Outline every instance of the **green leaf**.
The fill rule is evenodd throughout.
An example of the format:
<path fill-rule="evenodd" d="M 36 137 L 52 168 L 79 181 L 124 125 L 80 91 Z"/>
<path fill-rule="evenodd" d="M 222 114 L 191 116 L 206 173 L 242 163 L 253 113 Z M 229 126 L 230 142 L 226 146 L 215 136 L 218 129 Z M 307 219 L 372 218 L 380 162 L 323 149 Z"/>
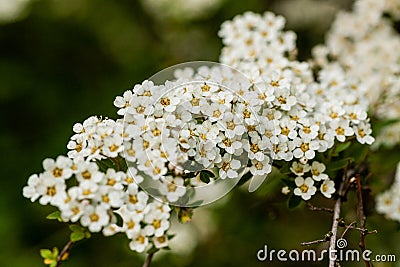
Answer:
<path fill-rule="evenodd" d="M 85 238 L 85 236 L 86 236 L 84 232 L 72 232 L 70 236 L 70 241 L 75 242 L 79 241 Z"/>
<path fill-rule="evenodd" d="M 58 209 L 57 211 L 55 211 L 49 214 L 46 218 L 46 219 L 55 220 L 53 219 L 60 221 L 60 222 L 62 221 L 61 217 L 61 213 Z"/>
<path fill-rule="evenodd" d="M 40 249 L 40 254 L 42 258 L 47 259 L 54 259 L 53 254 L 53 252 L 51 250 L 47 249 Z"/>
<path fill-rule="evenodd" d="M 296 186 L 296 185 L 293 179 L 286 178 L 282 178 L 281 181 L 286 185 L 291 188 L 295 188 Z"/>
<path fill-rule="evenodd" d="M 331 162 L 327 167 L 329 171 L 334 171 L 342 169 L 346 167 L 349 163 L 354 162 L 354 159 L 350 157 L 349 157 L 336 161 Z"/>
<path fill-rule="evenodd" d="M 336 146 L 334 150 L 333 156 L 338 156 L 340 152 L 341 152 L 347 149 L 352 143 L 351 141 L 347 141 L 349 142 L 340 143 L 337 145 Z"/>
<path fill-rule="evenodd" d="M 73 224 L 69 226 L 70 230 L 73 232 L 84 232 L 84 228 L 83 228 L 80 226 L 76 224 Z"/>
<path fill-rule="evenodd" d="M 200 180 L 203 182 L 208 184 L 210 181 L 210 172 L 208 171 L 201 171 L 200 174 Z"/>
<path fill-rule="evenodd" d="M 287 205 L 289 209 L 293 209 L 297 207 L 301 204 L 302 200 L 303 199 L 299 197 L 292 194 L 289 197 L 287 204 Z"/>

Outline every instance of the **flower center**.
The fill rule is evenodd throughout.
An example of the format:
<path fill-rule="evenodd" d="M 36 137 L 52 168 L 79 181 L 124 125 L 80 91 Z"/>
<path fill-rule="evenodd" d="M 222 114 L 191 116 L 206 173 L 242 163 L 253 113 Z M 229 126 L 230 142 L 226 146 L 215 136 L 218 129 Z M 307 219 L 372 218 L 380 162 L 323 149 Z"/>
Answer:
<path fill-rule="evenodd" d="M 306 184 L 304 184 L 300 186 L 300 189 L 302 193 L 307 193 L 307 192 L 309 188 Z"/>

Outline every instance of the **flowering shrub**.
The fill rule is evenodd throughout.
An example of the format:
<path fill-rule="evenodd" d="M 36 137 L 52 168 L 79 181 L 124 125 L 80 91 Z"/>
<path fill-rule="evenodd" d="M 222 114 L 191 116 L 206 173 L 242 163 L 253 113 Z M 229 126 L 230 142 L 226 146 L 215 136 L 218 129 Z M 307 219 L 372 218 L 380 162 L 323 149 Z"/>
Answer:
<path fill-rule="evenodd" d="M 171 212 L 176 211 L 181 222 L 189 221 L 194 208 L 215 201 L 234 187 L 249 181 L 249 191 L 255 191 L 271 172 L 280 173 L 284 184 L 281 191 L 288 196 L 288 207 L 294 207 L 305 201 L 314 209 L 320 209 L 309 202 L 317 194 L 334 201 L 332 230 L 323 241 L 330 242 L 330 248 L 334 249 L 339 223 L 340 207 L 350 189 L 355 188 L 358 193 L 362 241 L 369 232 L 365 228 L 362 193 L 369 149 L 374 142 L 368 110 L 377 121 L 398 119 L 399 113 L 397 102 L 399 94 L 398 72 L 398 57 L 393 57 L 392 47 L 399 44 L 399 38 L 391 26 L 387 13 L 397 18 L 399 14 L 391 11 L 393 6 L 400 7 L 398 1 L 358 0 L 352 13 L 341 13 L 336 20 L 324 46 L 315 47 L 313 62 L 296 61 L 296 33 L 283 30 L 286 19 L 269 12 L 260 15 L 248 12 L 224 23 L 219 33 L 224 45 L 221 53 L 220 64 L 200 63 L 179 65 L 169 71 L 172 76 L 167 80 L 149 79 L 116 97 L 114 101 L 118 116 L 117 120 L 93 116 L 73 126 L 73 134 L 68 143 L 69 155 L 43 161 L 44 172 L 32 175 L 23 191 L 24 196 L 43 205 L 52 205 L 58 210 L 49 217 L 71 224 L 71 240 L 61 252 L 42 249 L 45 264 L 57 267 L 66 257 L 72 244 L 82 239 L 90 237 L 90 233 L 101 232 L 105 237 L 123 232 L 130 241 L 130 250 L 149 255 L 144 266 L 149 266 L 153 253 L 168 247 Z M 378 211 L 390 214 L 400 205 L 395 195 L 398 189 L 397 181 L 393 189 L 378 197 Z M 395 124 L 387 125 L 377 138 L 392 146 L 398 144 L 398 133 L 392 130 L 393 138 L 387 138 Z M 379 98 L 379 92 L 385 96 Z"/>

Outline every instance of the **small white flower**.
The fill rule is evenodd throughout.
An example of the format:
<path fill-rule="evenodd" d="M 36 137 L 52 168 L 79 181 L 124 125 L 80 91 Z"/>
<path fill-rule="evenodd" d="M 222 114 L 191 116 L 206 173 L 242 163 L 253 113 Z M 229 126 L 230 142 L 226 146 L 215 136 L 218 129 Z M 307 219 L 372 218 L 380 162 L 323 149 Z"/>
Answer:
<path fill-rule="evenodd" d="M 316 161 L 314 161 L 311 166 L 311 169 L 312 177 L 315 181 L 319 181 L 328 179 L 329 178 L 327 174 L 323 173 L 324 172 L 326 168 L 324 164 Z"/>
<path fill-rule="evenodd" d="M 282 194 L 287 195 L 291 192 L 291 191 L 288 186 L 284 186 L 286 187 L 282 187 L 281 192 Z"/>
<path fill-rule="evenodd" d="M 304 200 L 308 200 L 312 197 L 311 196 L 315 194 L 317 189 L 316 188 L 314 185 L 314 181 L 311 177 L 307 177 L 305 180 L 303 177 L 296 177 L 295 179 L 295 183 L 297 187 L 297 188 L 294 189 L 294 194 L 298 196 L 301 196 Z"/>
<path fill-rule="evenodd" d="M 331 198 L 332 195 L 335 191 L 335 186 L 334 181 L 327 179 L 325 180 L 324 180 L 320 187 L 320 190 L 323 195 L 327 198 Z"/>
<path fill-rule="evenodd" d="M 291 166 L 290 169 L 295 175 L 299 176 L 303 176 L 306 172 L 310 171 L 311 168 L 309 164 L 302 164 L 295 161 L 294 161 Z"/>
<path fill-rule="evenodd" d="M 168 245 L 168 237 L 166 235 L 162 235 L 160 236 L 156 236 L 152 238 L 152 240 L 154 244 L 155 247 L 159 249 L 162 248 L 167 247 Z"/>
<path fill-rule="evenodd" d="M 103 206 L 102 205 L 96 206 L 89 205 L 87 206 L 86 206 L 83 214 L 80 220 L 82 226 L 88 227 L 88 229 L 92 232 L 99 232 L 102 228 L 102 227 L 107 225 L 109 222 L 110 217 L 107 212 L 107 209 Z"/>
<path fill-rule="evenodd" d="M 239 175 L 237 171 L 238 170 L 240 169 L 241 165 L 240 161 L 235 159 L 232 159 L 231 155 L 227 154 L 226 154 L 222 157 L 222 161 L 217 165 L 220 169 L 219 170 L 219 176 L 221 179 L 232 178 L 237 178 Z"/>
<path fill-rule="evenodd" d="M 140 231 L 130 238 L 133 240 L 129 243 L 129 245 L 130 249 L 139 253 L 141 253 L 145 251 L 149 245 L 149 240 L 147 232 L 143 229 L 140 230 Z"/>
<path fill-rule="evenodd" d="M 166 196 L 167 200 L 171 202 L 175 202 L 179 200 L 178 199 L 184 195 L 186 191 L 186 187 L 184 185 L 184 181 L 182 178 L 178 177 L 167 176 L 159 181 L 163 182 L 160 185 L 159 190 L 162 195 Z"/>

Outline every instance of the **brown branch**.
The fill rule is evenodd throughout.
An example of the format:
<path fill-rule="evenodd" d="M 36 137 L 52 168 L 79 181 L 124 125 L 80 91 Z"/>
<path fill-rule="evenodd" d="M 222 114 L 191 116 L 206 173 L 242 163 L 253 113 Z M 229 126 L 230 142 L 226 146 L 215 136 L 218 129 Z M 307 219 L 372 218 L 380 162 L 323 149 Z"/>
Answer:
<path fill-rule="evenodd" d="M 63 261 L 68 257 L 69 253 L 74 242 L 70 241 L 64 246 L 64 247 L 60 253 L 57 257 L 56 262 L 57 260 L 57 264 L 56 267 L 60 267 L 62 262 Z"/>
<path fill-rule="evenodd" d="M 326 242 L 328 242 L 330 239 L 332 235 L 332 232 L 330 232 L 326 234 L 323 239 L 316 240 L 312 241 L 304 242 L 301 243 L 301 246 L 308 246 L 321 243 Z"/>
<path fill-rule="evenodd" d="M 317 207 L 308 202 L 306 203 L 309 210 L 314 211 L 322 211 L 330 213 L 333 213 L 333 209 L 324 207 Z"/>
<path fill-rule="evenodd" d="M 360 239 L 359 246 L 362 252 L 366 251 L 365 236 L 366 236 L 368 232 L 365 228 L 366 224 L 366 217 L 364 211 L 364 205 L 363 201 L 361 184 L 360 177 L 358 174 L 355 175 L 357 188 L 358 196 L 358 215 L 360 219 L 361 227 L 362 231 L 360 231 Z M 369 261 L 365 260 L 364 261 L 366 267 L 370 267 L 371 266 Z"/>
<path fill-rule="evenodd" d="M 147 255 L 147 256 L 143 265 L 143 267 L 150 267 L 151 262 L 154 255 L 154 253 L 150 253 L 148 254 Z"/>
<path fill-rule="evenodd" d="M 332 235 L 330 239 L 329 249 L 329 253 L 330 253 L 335 250 L 336 246 L 336 242 L 337 234 L 340 218 L 339 219 L 340 214 L 342 201 L 343 193 L 345 182 L 347 179 L 347 170 L 345 170 L 343 175 L 341 179 L 338 191 L 338 196 L 334 206 L 333 213 L 332 223 L 332 227 L 331 229 Z M 330 258 L 329 263 L 329 267 L 335 267 L 335 260 Z"/>

